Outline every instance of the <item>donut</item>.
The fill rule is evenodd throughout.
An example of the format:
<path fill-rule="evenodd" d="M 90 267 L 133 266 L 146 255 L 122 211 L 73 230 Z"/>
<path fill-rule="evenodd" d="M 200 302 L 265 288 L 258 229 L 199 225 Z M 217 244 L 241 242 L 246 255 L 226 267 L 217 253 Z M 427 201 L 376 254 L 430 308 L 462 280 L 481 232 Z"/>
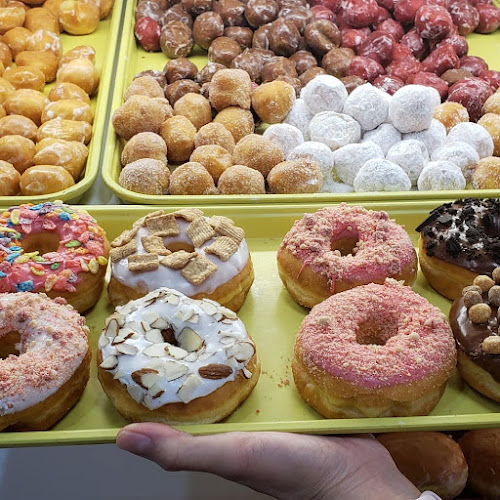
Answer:
<path fill-rule="evenodd" d="M 250 394 L 260 375 L 260 366 L 254 345 L 243 324 L 234 312 L 209 299 L 195 300 L 187 297 L 178 291 L 162 287 L 141 298 L 120 307 L 106 320 L 106 326 L 98 342 L 98 376 L 104 390 L 119 412 L 127 419 L 133 421 L 156 421 L 172 424 L 187 423 L 191 424 L 212 423 L 220 420 L 230 414 Z"/>
<path fill-rule="evenodd" d="M 18 294 L 0 293 L 0 430 L 27 431 L 36 431 L 48 429 L 63 417 L 79 400 L 89 378 L 91 353 L 88 340 L 89 329 L 85 323 L 85 318 L 81 316 L 61 298 L 51 300 L 44 294 L 23 292 Z"/>
<path fill-rule="evenodd" d="M 296 221 L 281 243 L 277 257 L 279 274 L 285 286 L 291 295 L 299 304 L 310 308 L 334 294 L 370 282 L 383 283 L 387 277 L 403 281 L 410 286 L 415 281 L 417 270 L 417 259 L 414 247 L 408 235 L 401 226 L 390 220 L 387 212 L 367 210 L 360 206 L 350 206 L 343 203 L 337 206 L 323 208 L 312 214 L 307 214 L 300 220 Z"/>
<path fill-rule="evenodd" d="M 449 314 L 450 324 L 456 341 L 458 354 L 458 370 L 468 384 L 482 394 L 500 403 L 500 338 L 498 334 L 499 321 L 498 316 L 498 307 L 500 303 L 500 268 L 496 268 L 492 273 L 496 280 L 486 275 L 478 275 L 471 284 L 462 290 L 462 296 L 454 301 Z"/>
<path fill-rule="evenodd" d="M 458 441 L 468 464 L 469 470 L 469 474 L 467 484 L 467 490 L 483 499 L 492 500 L 500 497 L 500 429 L 477 429 L 466 432 Z"/>
<path fill-rule="evenodd" d="M 325 418 L 348 418 L 427 415 L 438 402 L 455 367 L 456 361 L 456 350 L 450 327 L 441 311 L 411 289 L 393 280 L 388 280 L 383 284 L 370 283 L 334 295 L 314 307 L 302 323 L 295 341 L 292 368 L 295 384 L 302 398 Z"/>
<path fill-rule="evenodd" d="M 62 297 L 80 312 L 86 311 L 96 303 L 102 291 L 108 258 L 109 246 L 104 230 L 97 224 L 96 220 L 83 209 L 70 206 L 61 202 L 46 202 L 35 205 L 27 204 L 9 208 L 0 215 L 0 292 L 45 292 L 50 298 Z"/>
<path fill-rule="evenodd" d="M 408 479 L 421 491 L 429 490 L 439 495 L 442 500 L 451 500 L 459 495 L 464 488 L 467 481 L 468 473 L 467 463 L 460 447 L 453 439 L 443 433 L 422 431 L 423 432 L 399 432 L 380 434 L 376 438 L 389 452 L 400 472 Z"/>
<path fill-rule="evenodd" d="M 440 294 L 452 300 L 459 298 L 463 288 L 471 283 L 478 274 L 491 274 L 494 269 L 500 265 L 500 236 L 498 232 L 500 201 L 495 199 L 486 199 L 468 198 L 439 206 L 430 213 L 429 217 L 415 229 L 421 233 L 419 241 L 419 260 L 422 271 L 430 285 Z"/>
<path fill-rule="evenodd" d="M 254 278 L 253 266 L 242 228 L 235 226 L 232 220 L 221 216 L 205 217 L 202 211 L 192 208 L 187 208 L 168 214 L 160 210 L 149 214 L 134 223 L 132 229 L 124 231 L 121 235 L 111 242 L 112 249 L 110 253 L 111 267 L 111 276 L 108 288 L 109 301 L 115 306 L 137 299 L 162 286 L 173 288 L 194 299 L 210 298 L 235 311 L 239 309 L 243 303 Z"/>

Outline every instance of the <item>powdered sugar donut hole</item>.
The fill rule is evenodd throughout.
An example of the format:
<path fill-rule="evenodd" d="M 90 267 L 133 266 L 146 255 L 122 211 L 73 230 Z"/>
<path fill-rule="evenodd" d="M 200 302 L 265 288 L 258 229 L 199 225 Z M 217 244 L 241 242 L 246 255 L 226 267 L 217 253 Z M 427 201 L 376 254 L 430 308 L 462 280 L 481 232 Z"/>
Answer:
<path fill-rule="evenodd" d="M 387 123 L 383 123 L 373 130 L 365 132 L 363 136 L 362 142 L 371 141 L 379 145 L 384 153 L 385 156 L 391 147 L 402 140 L 402 134 L 391 124 Z"/>
<path fill-rule="evenodd" d="M 338 149 L 333 153 L 334 161 L 334 167 L 337 174 L 341 181 L 348 184 L 353 185 L 356 176 L 360 169 L 368 160 L 377 159 L 383 159 L 384 155 L 382 149 L 378 145 L 373 142 L 368 141 L 363 143 L 349 144 Z"/>
<path fill-rule="evenodd" d="M 269 126 L 264 132 L 263 137 L 268 139 L 280 148 L 283 152 L 285 158 L 287 158 L 291 151 L 296 147 L 304 142 L 304 138 L 302 133 L 298 128 L 288 124 L 282 123 L 280 124 L 274 124 Z"/>
<path fill-rule="evenodd" d="M 360 124 L 362 131 L 374 129 L 387 120 L 389 109 L 390 95 L 373 86 L 369 82 L 354 89 L 348 97 L 344 105 L 344 112 L 356 120 Z"/>
<path fill-rule="evenodd" d="M 354 187 L 351 185 L 333 180 L 334 179 L 324 179 L 322 188 L 321 188 L 320 192 L 340 193 L 341 194 L 350 193 L 354 192 Z"/>
<path fill-rule="evenodd" d="M 409 191 L 411 188 L 411 182 L 408 176 L 401 167 L 392 162 L 385 159 L 375 159 L 367 161 L 359 171 L 354 180 L 354 188 L 355 192 L 399 191 Z"/>
<path fill-rule="evenodd" d="M 314 114 L 310 112 L 305 103 L 304 99 L 297 99 L 289 113 L 283 122 L 293 126 L 299 129 L 302 133 L 305 141 L 309 140 L 309 124 L 314 115 Z"/>
<path fill-rule="evenodd" d="M 441 103 L 440 95 L 436 89 L 421 85 L 408 85 L 396 91 L 393 95 L 389 105 L 389 118 L 391 123 L 402 133 L 418 132 L 427 129 L 431 124 L 434 108 Z"/>
<path fill-rule="evenodd" d="M 412 139 L 406 139 L 408 140 L 403 140 L 391 147 L 386 156 L 386 159 L 395 163 L 401 167 L 407 174 L 413 186 L 417 185 L 417 181 L 420 174 L 425 165 L 430 159 L 426 146 L 423 142 Z"/>
<path fill-rule="evenodd" d="M 332 179 L 334 160 L 333 153 L 329 147 L 323 143 L 311 141 L 307 141 L 294 148 L 288 156 L 286 160 L 294 160 L 300 158 L 305 158 L 316 162 L 320 168 L 323 175 L 324 179 Z"/>
<path fill-rule="evenodd" d="M 438 149 L 430 156 L 433 161 L 440 160 L 444 160 L 453 163 L 459 167 L 467 181 L 469 181 L 480 159 L 477 151 L 469 144 L 465 142 L 459 141 L 445 144 L 444 146 Z"/>
<path fill-rule="evenodd" d="M 423 142 L 425 145 L 430 156 L 437 149 L 438 149 L 444 145 L 446 141 L 446 127 L 440 122 L 438 120 L 432 119 L 431 124 L 429 128 L 423 131 L 410 133 L 403 136 L 403 139 L 414 139 Z"/>
<path fill-rule="evenodd" d="M 493 139 L 484 127 L 475 123 L 469 122 L 466 122 L 455 125 L 449 132 L 447 138 L 447 144 L 459 141 L 468 143 L 476 150 L 479 155 L 480 159 L 489 156 L 493 156 L 494 146 Z"/>
<path fill-rule="evenodd" d="M 312 114 L 316 114 L 325 111 L 342 112 L 348 93 L 343 83 L 338 78 L 326 74 L 322 74 L 311 80 L 302 90 L 300 94 L 300 98 L 304 99 L 307 107 Z"/>
<path fill-rule="evenodd" d="M 356 143 L 360 140 L 361 134 L 361 129 L 358 122 L 348 115 L 331 111 L 325 111 L 315 115 L 311 121 L 309 126 L 310 140 L 324 143 L 333 150 L 351 143 Z"/>
<path fill-rule="evenodd" d="M 453 163 L 452 162 L 441 160 L 429 162 L 422 171 L 419 177 L 417 184 L 419 190 L 427 190 L 431 191 L 444 190 L 461 190 L 466 188 L 466 180 L 460 168 Z"/>

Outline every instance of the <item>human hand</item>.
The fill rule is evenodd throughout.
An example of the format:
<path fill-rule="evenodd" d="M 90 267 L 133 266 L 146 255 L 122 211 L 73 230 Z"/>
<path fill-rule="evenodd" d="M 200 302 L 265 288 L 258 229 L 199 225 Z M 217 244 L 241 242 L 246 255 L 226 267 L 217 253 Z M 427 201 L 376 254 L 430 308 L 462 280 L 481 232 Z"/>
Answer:
<path fill-rule="evenodd" d="M 386 449 L 370 436 L 331 437 L 271 432 L 242 433 L 238 432 L 205 436 L 193 436 L 159 423 L 131 424 L 121 430 L 117 437 L 117 444 L 120 448 L 153 461 L 166 470 L 173 471 L 184 470 L 209 472 L 239 483 L 279 499 L 296 500 L 358 500 L 362 498 L 373 500 L 414 500 L 420 495 L 419 491 L 399 472 Z"/>

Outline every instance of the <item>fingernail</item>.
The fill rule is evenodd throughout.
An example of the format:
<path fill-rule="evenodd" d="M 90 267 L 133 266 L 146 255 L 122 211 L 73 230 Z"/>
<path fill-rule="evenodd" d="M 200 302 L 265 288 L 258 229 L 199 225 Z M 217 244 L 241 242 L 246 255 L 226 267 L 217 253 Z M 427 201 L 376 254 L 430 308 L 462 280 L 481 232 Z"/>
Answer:
<path fill-rule="evenodd" d="M 117 436 L 116 441 L 119 448 L 141 456 L 147 455 L 151 451 L 152 440 L 146 435 L 134 429 L 134 425 L 131 425 L 121 430 Z"/>

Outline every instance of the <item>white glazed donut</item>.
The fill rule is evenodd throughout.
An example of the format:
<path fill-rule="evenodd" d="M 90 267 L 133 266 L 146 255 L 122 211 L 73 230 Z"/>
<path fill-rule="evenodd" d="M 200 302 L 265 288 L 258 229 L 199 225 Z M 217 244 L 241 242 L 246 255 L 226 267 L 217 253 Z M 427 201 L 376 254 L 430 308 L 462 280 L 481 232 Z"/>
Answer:
<path fill-rule="evenodd" d="M 451 162 L 442 160 L 428 162 L 422 171 L 419 177 L 417 184 L 419 190 L 429 190 L 433 191 L 440 190 L 461 190 L 466 188 L 466 180 L 461 170 L 458 166 Z"/>
<path fill-rule="evenodd" d="M 234 410 L 249 394 L 259 379 L 260 369 L 254 344 L 248 335 L 244 325 L 234 312 L 209 299 L 193 300 L 172 289 L 160 288 L 137 300 L 118 308 L 106 321 L 106 326 L 98 342 L 99 378 L 106 393 L 121 414 L 131 421 L 158 421 L 171 423 L 211 423 L 222 419 Z"/>
<path fill-rule="evenodd" d="M 199 209 L 187 208 L 168 214 L 161 210 L 151 213 L 134 223 L 133 228 L 124 232 L 111 243 L 112 249 L 110 253 L 111 275 L 108 291 L 110 302 L 114 305 L 121 305 L 138 298 L 162 286 L 176 289 L 188 296 L 196 299 L 210 298 L 236 311 L 240 308 L 253 281 L 254 276 L 252 262 L 242 229 L 234 225 L 233 221 L 222 216 L 205 217 Z"/>
<path fill-rule="evenodd" d="M 460 141 L 448 143 L 435 151 L 431 156 L 431 160 L 444 160 L 452 162 L 460 168 L 466 179 L 470 179 L 471 175 L 480 159 L 478 153 L 470 144 Z"/>
<path fill-rule="evenodd" d="M 383 123 L 376 128 L 376 129 L 365 132 L 363 136 L 362 142 L 371 141 L 379 145 L 385 155 L 393 145 L 401 141 L 402 137 L 401 133 L 391 124 L 387 123 Z"/>
<path fill-rule="evenodd" d="M 476 123 L 468 122 L 460 123 L 454 126 L 449 132 L 447 139 L 447 143 L 450 143 L 460 141 L 468 143 L 478 152 L 480 159 L 486 157 L 493 155 L 494 147 L 493 139 L 485 128 Z"/>
<path fill-rule="evenodd" d="M 402 133 L 418 132 L 427 129 L 431 124 L 434 108 L 440 104 L 441 100 L 438 92 L 434 88 L 421 85 L 406 85 L 395 92 L 389 104 L 389 118 L 392 124 Z"/>
<path fill-rule="evenodd" d="M 305 103 L 304 99 L 298 98 L 294 103 L 289 113 L 285 119 L 284 123 L 291 125 L 299 129 L 302 133 L 305 140 L 309 140 L 309 124 L 314 115 L 314 114 L 310 112 Z"/>
<path fill-rule="evenodd" d="M 301 131 L 295 126 L 285 123 L 273 124 L 268 127 L 263 134 L 264 138 L 268 139 L 282 150 L 285 158 L 288 156 L 293 149 L 304 142 L 304 137 Z"/>
<path fill-rule="evenodd" d="M 337 78 L 331 75 L 321 74 L 310 81 L 302 90 L 300 96 L 304 101 L 309 110 L 313 115 L 324 111 L 342 112 L 348 93 L 343 83 Z"/>
<path fill-rule="evenodd" d="M 441 147 L 445 144 L 446 140 L 446 128 L 440 121 L 433 119 L 428 129 L 418 132 L 409 133 L 404 135 L 403 139 L 412 139 L 420 141 L 424 143 L 430 156 L 433 152 Z"/>
<path fill-rule="evenodd" d="M 359 143 L 349 144 L 338 149 L 333 153 L 335 169 L 340 180 L 348 184 L 353 185 L 354 179 L 362 166 L 369 160 L 374 159 L 383 159 L 384 155 L 382 149 L 376 144 L 370 141 Z"/>
<path fill-rule="evenodd" d="M 312 141 L 322 142 L 333 150 L 337 149 L 348 144 L 359 142 L 361 135 L 361 129 L 359 123 L 347 114 L 338 113 L 331 111 L 325 111 L 315 115 L 311 121 L 309 127 L 310 137 Z"/>
<path fill-rule="evenodd" d="M 429 161 L 429 155 L 426 147 L 424 143 L 420 141 L 412 139 L 407 139 L 396 144 L 387 152 L 386 159 L 395 163 L 403 169 L 411 180 L 413 186 L 415 186 L 419 176 L 426 163 Z"/>
<path fill-rule="evenodd" d="M 357 121 L 363 130 L 373 130 L 387 120 L 389 109 L 390 95 L 373 86 L 369 82 L 354 89 L 348 97 L 345 103 L 343 112 L 349 115 Z"/>
<path fill-rule="evenodd" d="M 408 176 L 403 169 L 394 163 L 384 159 L 376 159 L 366 162 L 355 177 L 353 185 L 356 192 L 398 191 L 409 191 L 411 188 L 411 182 Z"/>

